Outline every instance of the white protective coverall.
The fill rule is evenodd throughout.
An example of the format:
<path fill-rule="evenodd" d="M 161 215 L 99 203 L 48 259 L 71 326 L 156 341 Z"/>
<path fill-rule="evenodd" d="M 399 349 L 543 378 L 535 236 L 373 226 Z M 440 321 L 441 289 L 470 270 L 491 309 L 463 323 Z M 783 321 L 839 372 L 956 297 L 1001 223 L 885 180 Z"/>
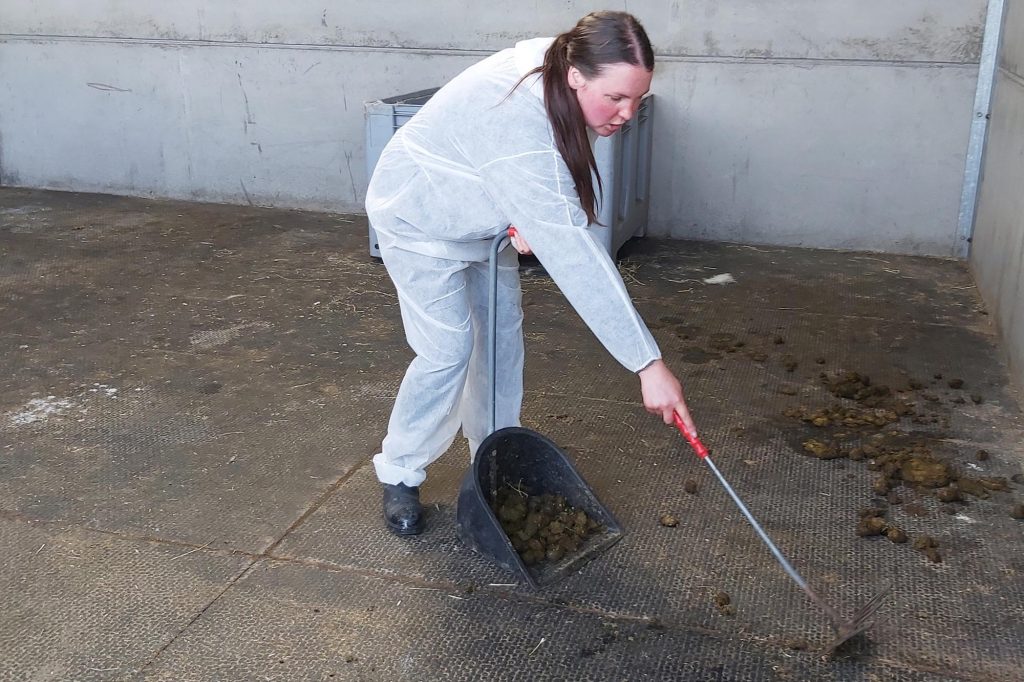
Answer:
<path fill-rule="evenodd" d="M 544 105 L 540 75 L 532 76 L 513 92 L 519 78 L 541 64 L 551 37 L 523 41 L 468 68 L 439 90 L 389 141 L 377 164 L 367 191 L 366 209 L 377 234 L 382 259 L 396 287 L 407 340 L 415 354 L 401 385 L 380 452 L 372 460 L 381 483 L 419 486 L 425 478 L 425 468 L 448 449 L 461 426 L 473 453 L 487 435 L 488 385 L 486 366 L 487 260 L 492 239 L 514 224 L 563 294 L 611 355 L 629 371 L 637 372 L 661 357 L 656 343 L 634 307 L 613 260 L 591 232 L 568 169 L 556 145 Z M 523 367 L 522 315 L 517 253 L 506 248 L 499 265 L 496 429 L 519 425 Z"/>

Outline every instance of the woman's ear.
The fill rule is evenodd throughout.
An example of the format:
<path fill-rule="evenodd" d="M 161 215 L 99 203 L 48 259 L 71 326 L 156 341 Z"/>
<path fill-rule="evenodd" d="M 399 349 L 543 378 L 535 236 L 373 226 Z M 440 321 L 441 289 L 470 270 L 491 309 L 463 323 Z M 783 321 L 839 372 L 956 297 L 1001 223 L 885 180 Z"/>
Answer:
<path fill-rule="evenodd" d="M 586 84 L 586 79 L 580 71 L 575 66 L 570 66 L 567 71 L 567 80 L 570 87 L 574 90 L 576 90 L 582 87 Z"/>

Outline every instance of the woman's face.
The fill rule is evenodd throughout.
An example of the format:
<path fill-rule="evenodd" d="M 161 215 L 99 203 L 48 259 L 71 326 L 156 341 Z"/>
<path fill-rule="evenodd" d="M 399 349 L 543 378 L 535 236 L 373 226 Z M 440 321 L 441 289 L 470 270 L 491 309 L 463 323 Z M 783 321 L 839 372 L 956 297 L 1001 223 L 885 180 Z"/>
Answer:
<path fill-rule="evenodd" d="M 606 64 L 598 77 L 588 79 L 575 67 L 570 66 L 567 76 L 570 87 L 575 91 L 586 121 L 587 126 L 601 136 L 610 136 L 634 116 L 640 104 L 642 96 L 648 92 L 653 74 L 641 66 L 624 63 Z"/>

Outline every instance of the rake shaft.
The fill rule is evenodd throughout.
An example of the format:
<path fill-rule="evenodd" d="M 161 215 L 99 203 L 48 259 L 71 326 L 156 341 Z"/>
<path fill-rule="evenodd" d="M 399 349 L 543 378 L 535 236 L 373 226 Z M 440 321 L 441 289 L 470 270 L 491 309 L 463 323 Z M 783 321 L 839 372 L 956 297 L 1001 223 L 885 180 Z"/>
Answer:
<path fill-rule="evenodd" d="M 697 454 L 708 466 L 760 538 L 768 548 L 787 574 L 805 593 L 816 604 L 828 615 L 836 635 L 835 640 L 824 651 L 827 655 L 841 644 L 871 625 L 871 618 L 882 604 L 889 591 L 888 586 L 877 594 L 849 620 L 845 619 L 815 592 L 777 547 L 745 504 L 712 461 L 708 450 L 694 433 L 687 428 L 678 413 L 673 413 L 675 425 Z"/>

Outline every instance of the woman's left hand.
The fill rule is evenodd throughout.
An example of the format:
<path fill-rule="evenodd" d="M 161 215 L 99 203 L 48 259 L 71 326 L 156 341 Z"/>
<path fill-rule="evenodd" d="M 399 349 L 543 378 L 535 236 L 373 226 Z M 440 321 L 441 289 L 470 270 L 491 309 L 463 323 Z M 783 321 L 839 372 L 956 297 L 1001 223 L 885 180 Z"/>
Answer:
<path fill-rule="evenodd" d="M 515 226 L 509 226 L 509 234 L 511 243 L 518 253 L 522 255 L 532 255 L 532 250 L 529 245 L 525 240 L 518 232 Z"/>

